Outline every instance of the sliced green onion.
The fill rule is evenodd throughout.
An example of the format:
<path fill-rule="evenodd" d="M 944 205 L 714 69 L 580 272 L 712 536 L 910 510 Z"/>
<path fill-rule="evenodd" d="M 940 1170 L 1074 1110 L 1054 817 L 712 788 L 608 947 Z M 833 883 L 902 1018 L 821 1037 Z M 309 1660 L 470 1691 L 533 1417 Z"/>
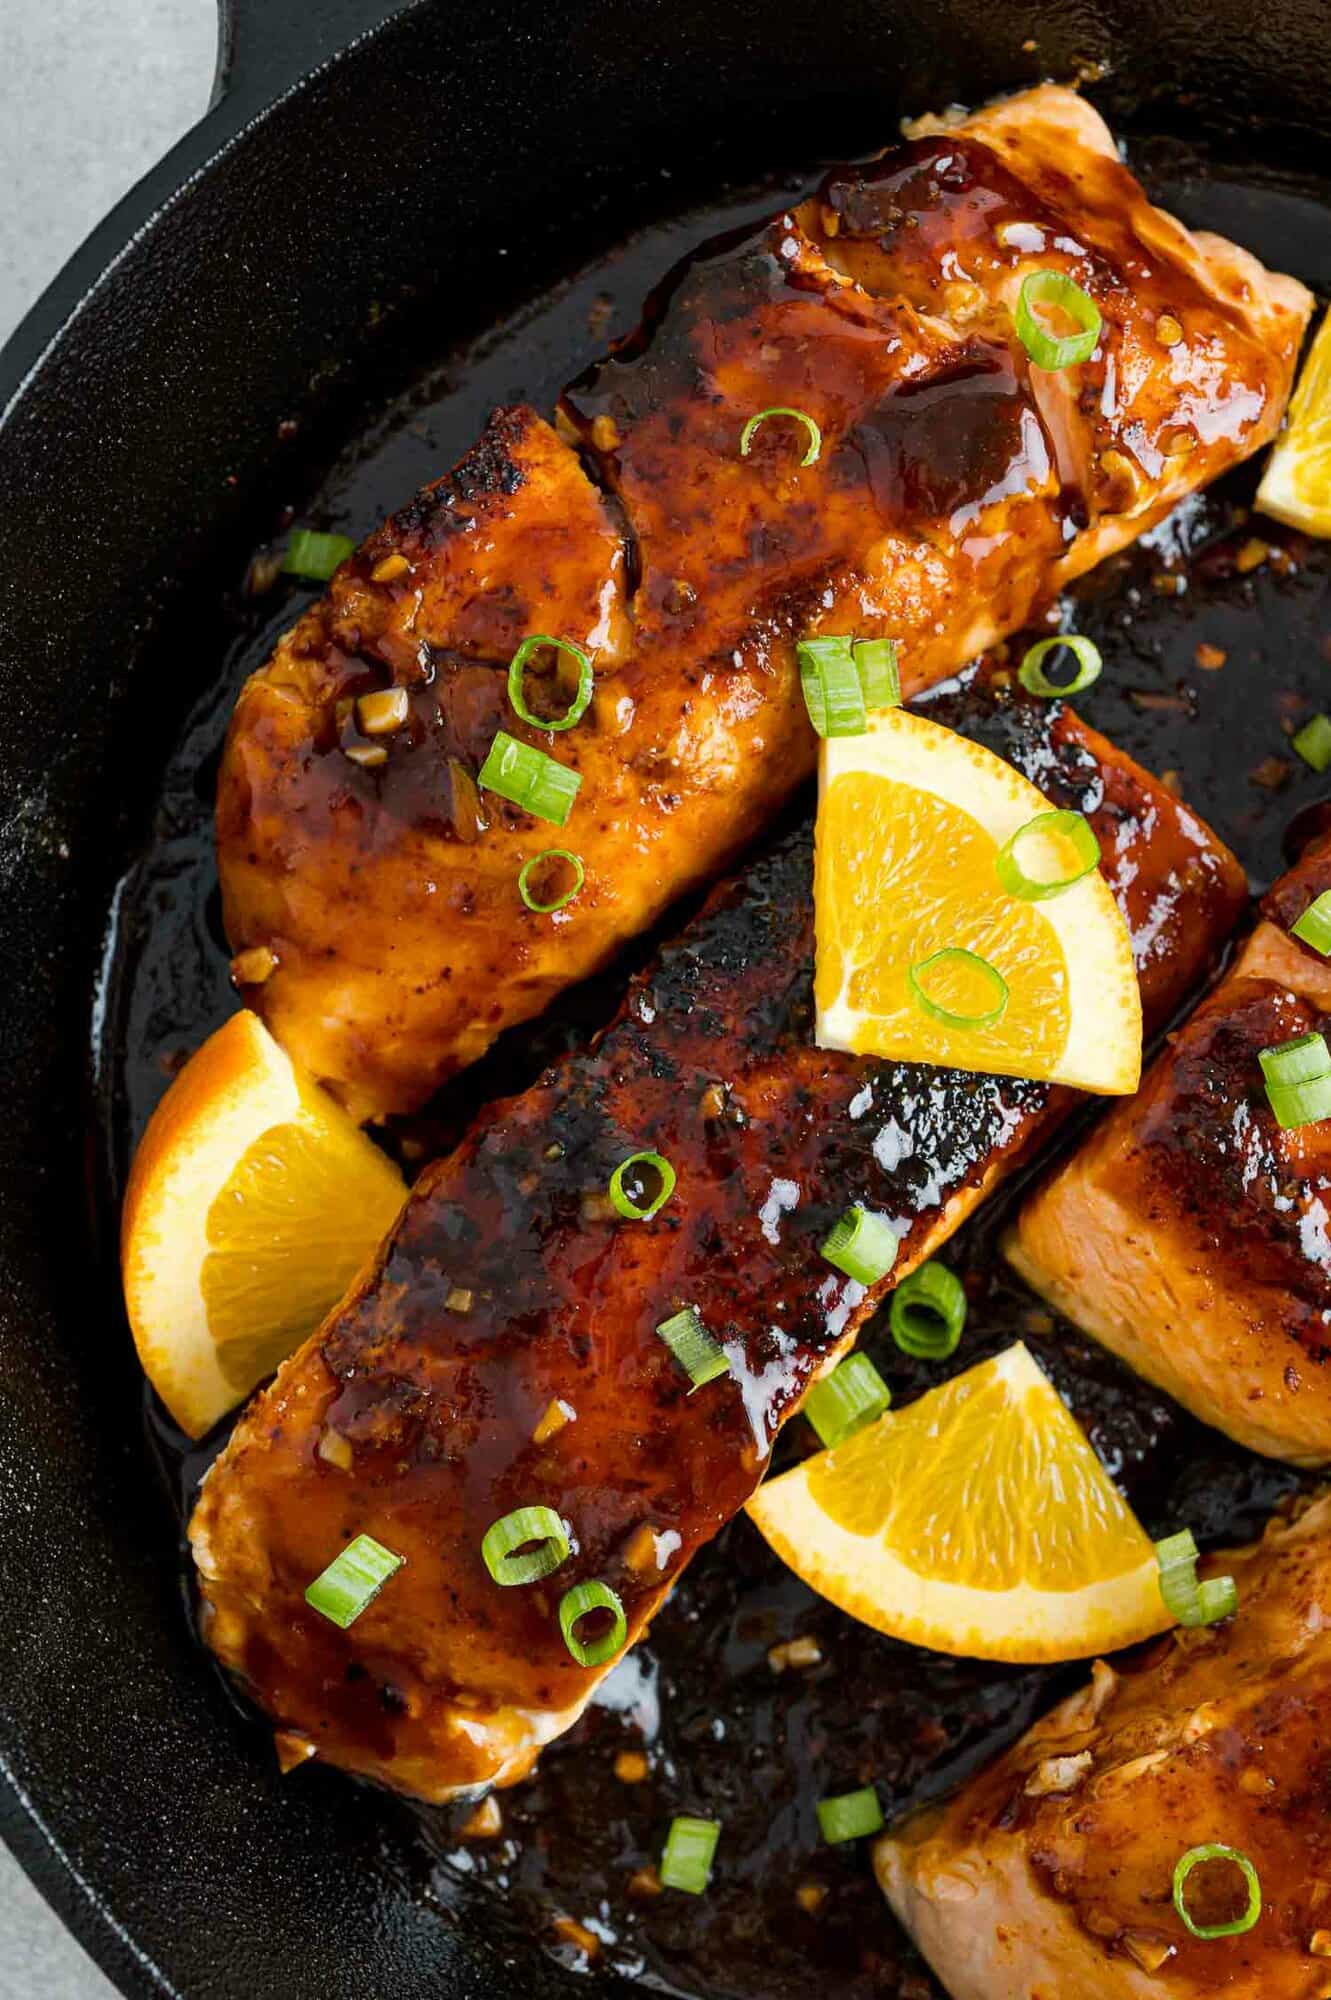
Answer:
<path fill-rule="evenodd" d="M 571 728 L 579 721 L 589 705 L 593 689 L 593 670 L 587 654 L 573 642 L 545 635 L 531 635 L 521 643 L 510 664 L 508 672 L 508 693 L 510 702 L 520 719 L 531 727 L 559 731 Z M 550 647 L 571 657 L 578 665 L 578 682 L 576 691 L 565 713 L 559 718 L 541 717 L 529 709 L 525 701 L 523 680 L 526 664 L 535 652 L 544 647 Z"/>
<path fill-rule="evenodd" d="M 1234 1614 L 1238 1607 L 1237 1585 L 1231 1575 L 1199 1582 L 1196 1572 L 1198 1549 L 1191 1531 L 1185 1529 L 1158 1542 L 1155 1546 L 1159 1569 L 1159 1589 L 1166 1607 L 1182 1626 L 1192 1628 L 1206 1627 Z"/>
<path fill-rule="evenodd" d="M 1321 1032 L 1311 1031 L 1285 1042 L 1259 1051 L 1259 1060 L 1266 1082 L 1280 1086 L 1294 1086 L 1319 1079 L 1331 1073 L 1331 1052 Z"/>
<path fill-rule="evenodd" d="M 543 751 L 521 742 L 500 728 L 478 774 L 478 784 L 499 794 L 535 817 L 560 825 L 565 824 L 581 784 L 581 775 L 558 762 Z"/>
<path fill-rule="evenodd" d="M 527 1585 L 556 1571 L 570 1555 L 571 1545 L 566 1526 L 555 1510 L 541 1504 L 521 1507 L 495 1521 L 485 1533 L 480 1551 L 493 1581 L 505 1587 Z"/>
<path fill-rule="evenodd" d="M 669 1199 L 677 1183 L 676 1171 L 665 1157 L 653 1152 L 638 1152 L 623 1161 L 613 1170 L 609 1184 L 609 1198 L 618 1215 L 631 1220 L 647 1220 L 656 1215 Z M 636 1169 L 646 1169 L 658 1179 L 658 1192 L 644 1204 L 635 1201 L 625 1190 L 624 1181 L 626 1175 Z M 639 1173 L 634 1177 L 640 1181 L 643 1176 Z"/>
<path fill-rule="evenodd" d="M 799 640 L 797 654 L 802 690 L 809 718 L 817 734 L 823 738 L 848 736 L 866 732 L 867 720 L 864 691 L 855 661 L 852 638 L 843 634 Z"/>
<path fill-rule="evenodd" d="M 909 988 L 917 1004 L 926 1015 L 948 1026 L 964 1030 L 973 1030 L 996 1024 L 1006 1012 L 1009 996 L 1007 983 L 997 969 L 981 956 L 963 948 L 949 947 L 935 953 L 919 963 L 908 968 L 907 977 Z M 947 1009 L 932 999 L 924 988 L 923 980 L 926 973 L 944 966 L 964 966 L 982 976 L 995 995 L 994 1005 L 987 1010 L 974 1014 L 965 1014 Z"/>
<path fill-rule="evenodd" d="M 1325 772 L 1331 764 L 1331 719 L 1324 713 L 1318 713 L 1292 739 L 1292 748 L 1317 773 Z"/>
<path fill-rule="evenodd" d="M 821 1800 L 817 1803 L 816 1810 L 822 1837 L 828 1844 L 840 1844 L 875 1834 L 883 1828 L 885 1822 L 876 1790 L 871 1786 L 850 1793 Z"/>
<path fill-rule="evenodd" d="M 723 1350 L 708 1334 L 696 1309 L 689 1306 L 657 1325 L 656 1330 L 679 1366 L 692 1379 L 691 1393 L 729 1372 L 729 1363 Z"/>
<path fill-rule="evenodd" d="M 1293 1130 L 1331 1118 L 1331 1076 L 1322 1076 L 1303 1084 L 1287 1086 L 1267 1084 L 1266 1093 L 1273 1113 L 1281 1130 Z"/>
<path fill-rule="evenodd" d="M 1322 1033 L 1313 1031 L 1259 1052 L 1267 1098 L 1281 1129 L 1295 1129 L 1331 1117 L 1331 1054 Z"/>
<path fill-rule="evenodd" d="M 344 1630 L 350 1627 L 376 1597 L 383 1586 L 405 1562 L 403 1557 L 391 1551 L 366 1533 L 354 1538 L 333 1561 L 305 1590 L 305 1599 L 311 1608 Z"/>
<path fill-rule="evenodd" d="M 1323 956 L 1331 956 L 1331 889 L 1319 895 L 1305 910 L 1291 928 L 1291 934 Z"/>
<path fill-rule="evenodd" d="M 964 1289 L 956 1275 L 942 1263 L 930 1260 L 903 1279 L 892 1294 L 889 1317 L 890 1329 L 898 1349 L 918 1359 L 938 1360 L 950 1356 L 958 1346 L 969 1308 Z"/>
<path fill-rule="evenodd" d="M 341 563 L 353 553 L 356 545 L 352 539 L 342 535 L 298 529 L 292 531 L 282 562 L 283 572 L 312 580 L 328 581 Z"/>
<path fill-rule="evenodd" d="M 676 1816 L 671 1822 L 658 1871 L 662 1886 L 697 1895 L 703 1893 L 707 1886 L 721 1829 L 721 1822 L 689 1816 Z"/>
<path fill-rule="evenodd" d="M 1059 895 L 1096 870 L 1100 860 L 1100 847 L 1092 828 L 1080 812 L 1069 810 L 1052 810 L 1035 816 L 1016 831 L 1000 850 L 996 858 L 996 870 L 1001 886 L 1010 896 L 1029 901 L 1043 901 Z M 1050 838 L 1064 840 L 1073 848 L 1078 864 L 1072 873 L 1056 878 L 1030 876 L 1021 865 L 1017 848 L 1029 839 L 1044 840 Z"/>
<path fill-rule="evenodd" d="M 1177 1862 L 1173 1874 L 1173 1901 L 1176 1912 L 1191 1935 L 1203 1941 L 1243 1934 L 1254 1927 L 1261 1915 L 1262 1899 L 1258 1874 L 1250 1859 L 1239 1850 L 1220 1843 L 1209 1843 L 1189 1849 Z M 1247 1887 L 1247 1905 L 1238 1918 L 1223 1924 L 1207 1926 L 1197 1924 L 1188 1909 L 1184 1896 L 1185 1883 L 1196 1867 L 1215 1861 L 1223 1861 L 1237 1867 Z"/>
<path fill-rule="evenodd" d="M 902 702 L 897 646 L 891 638 L 866 641 L 856 641 L 853 646 L 853 658 L 860 680 L 866 709 L 873 710 L 900 706 Z"/>
<path fill-rule="evenodd" d="M 1239 1600 L 1236 1581 L 1231 1575 L 1224 1575 L 1199 1582 L 1198 1590 L 1199 1623 L 1204 1626 L 1216 1623 L 1237 1614 Z"/>
<path fill-rule="evenodd" d="M 1019 682 L 1028 692 L 1046 698 L 1059 698 L 1081 692 L 1099 678 L 1103 668 L 1102 656 L 1094 642 L 1083 635 L 1063 634 L 1037 641 L 1025 652 L 1018 671 Z M 1078 670 L 1073 679 L 1061 685 L 1050 681 L 1044 671 L 1043 662 L 1050 654 L 1061 648 L 1069 649 L 1078 661 Z"/>
<path fill-rule="evenodd" d="M 882 1415 L 890 1405 L 890 1391 L 868 1356 L 857 1352 L 844 1359 L 830 1374 L 814 1384 L 802 1405 L 802 1414 L 808 1419 L 824 1447 L 832 1448 Z"/>
<path fill-rule="evenodd" d="M 750 454 L 753 439 L 759 427 L 770 418 L 781 417 L 792 419 L 804 427 L 808 435 L 808 445 L 800 462 L 801 466 L 810 466 L 818 460 L 822 447 L 822 434 L 819 426 L 809 414 L 797 408 L 781 406 L 773 406 L 758 413 L 749 419 L 742 431 L 740 441 L 740 455 L 746 457 Z"/>
<path fill-rule="evenodd" d="M 867 712 L 902 705 L 896 643 L 888 639 L 857 641 L 846 635 L 827 635 L 799 641 L 797 651 L 802 691 L 810 720 L 820 738 L 863 734 L 867 727 Z"/>
<path fill-rule="evenodd" d="M 1065 273 L 1047 269 L 1030 272 L 1021 285 L 1015 313 L 1016 331 L 1032 362 L 1046 371 L 1060 370 L 1087 360 L 1095 349 L 1102 327 L 1101 313 L 1090 296 Z M 1072 319 L 1080 331 L 1061 337 L 1050 332 L 1037 316 L 1037 307 L 1054 307 Z"/>
<path fill-rule="evenodd" d="M 518 886 L 521 899 L 527 909 L 538 914 L 550 914 L 563 909 L 579 892 L 585 879 L 585 867 L 579 856 L 568 850 L 551 848 L 528 858 L 518 875 Z M 529 878 L 534 870 L 552 862 L 566 862 L 573 871 L 573 880 L 565 891 L 550 901 L 540 901 L 532 894 Z"/>
<path fill-rule="evenodd" d="M 621 1600 L 611 1588 L 598 1578 L 574 1585 L 561 1599 L 558 1615 L 561 1631 L 568 1651 L 578 1665 L 591 1668 L 603 1664 L 623 1648 L 627 1634 L 627 1622 Z M 575 1629 L 581 1619 L 602 1609 L 613 1614 L 610 1626 L 597 1637 L 585 1640 L 579 1638 Z"/>
<path fill-rule="evenodd" d="M 887 1222 L 857 1204 L 845 1210 L 819 1248 L 822 1257 L 852 1279 L 864 1285 L 876 1284 L 893 1267 L 898 1251 L 898 1236 Z"/>

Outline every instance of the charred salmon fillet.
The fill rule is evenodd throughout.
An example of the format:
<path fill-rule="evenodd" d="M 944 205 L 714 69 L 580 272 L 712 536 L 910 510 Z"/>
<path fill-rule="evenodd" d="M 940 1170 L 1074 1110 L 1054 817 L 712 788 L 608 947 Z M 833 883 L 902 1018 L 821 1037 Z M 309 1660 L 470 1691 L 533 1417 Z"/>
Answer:
<path fill-rule="evenodd" d="M 453 1154 L 425 1171 L 371 1271 L 246 1412 L 204 1485 L 191 1527 L 207 1639 L 291 1745 L 428 1800 L 524 1775 L 542 1744 L 572 1724 L 606 1669 L 578 1666 L 562 1640 L 557 1606 L 572 1584 L 599 1578 L 620 1597 L 631 1643 L 692 1554 L 737 1512 L 763 1477 L 774 1436 L 816 1374 L 834 1361 L 881 1296 L 842 1276 L 818 1254 L 832 1223 L 854 1201 L 888 1219 L 900 1238 L 896 1277 L 930 1254 L 1074 1099 L 1045 1085 L 827 1052 L 813 1047 L 812 831 L 805 824 L 725 887 L 639 977 L 599 1046 L 552 1069 L 529 1091 L 486 1112 Z M 1189 809 L 1057 703 L 1036 702 L 978 676 L 929 700 L 929 712 L 1007 755 L 1058 804 L 1088 813 L 1137 950 L 1147 1022 L 1160 1026 L 1204 972 L 1245 899 L 1238 865 Z M 492 1523 L 527 1505 L 549 1506 L 567 1523 L 573 1552 L 552 1577 L 520 1589 L 498 1586 L 481 1556 Z M 406 1562 L 346 1632 L 306 1606 L 305 1587 L 361 1532 Z M 679 1185 L 654 1221 L 620 1221 L 604 1197 L 613 1169 L 649 1146 L 673 1163 Z M 725 1355 L 726 1373 L 694 1390 L 656 1329 L 691 1307 Z"/>
<path fill-rule="evenodd" d="M 567 985 L 594 972 L 689 888 L 722 872 L 814 769 L 816 743 L 800 697 L 795 641 L 818 631 L 895 639 L 907 694 L 926 688 L 1026 621 L 1070 580 L 1156 522 L 1180 499 L 1259 447 L 1280 424 L 1310 303 L 1307 291 L 1219 239 L 1189 232 L 1148 203 L 1097 114 L 1070 91 L 1045 86 L 945 128 L 925 126 L 873 164 L 832 172 L 812 199 L 699 253 L 655 294 L 640 331 L 565 392 L 556 431 L 529 407 L 500 411 L 468 457 L 370 536 L 240 694 L 221 767 L 216 826 L 225 920 L 244 994 L 291 1054 L 363 1118 L 408 1110 Z M 1064 272 L 1096 303 L 1103 327 L 1091 357 L 1062 371 L 1034 366 L 1014 326 L 1019 289 L 1036 270 Z M 521 722 L 508 696 L 507 667 L 521 642 L 538 634 L 581 648 L 591 671 L 590 703 L 575 726 L 556 732 Z M 580 784 L 565 825 L 550 825 L 477 781 L 498 729 L 573 771 Z M 526 908 L 517 881 L 523 864 L 554 845 L 575 852 L 586 871 L 580 893 L 552 919 Z M 776 406 L 800 411 L 817 426 L 817 457 L 800 422 L 770 418 L 740 451 L 747 420 Z M 529 714 L 563 714 L 572 693 L 531 682 Z"/>
<path fill-rule="evenodd" d="M 1091 1684 L 1064 1701 L 950 1802 L 910 1819 L 876 1845 L 875 1867 L 890 1903 L 954 2000 L 1212 2000 L 1313 2000 L 1327 1993 L 1327 1884 L 1331 1879 L 1331 1732 L 1331 1499 L 1323 1497 L 1291 1519 L 1277 1519 L 1258 1543 L 1213 1562 L 1238 1582 L 1239 1613 L 1215 1628 L 1173 1633 L 1116 1670 L 1097 1662 Z M 1172 1905 L 1175 1864 L 1191 1850 L 1220 1840 L 1244 1854 L 1256 1870 L 1262 1902 L 1260 1921 L 1245 1933 L 1206 1940 L 1193 1937 Z M 1188 1875 L 1184 1903 L 1200 1927 L 1231 1922 L 1246 1904 L 1247 1887 L 1231 1864 Z"/>
<path fill-rule="evenodd" d="M 1084 1146 L 1024 1206 L 1004 1246 L 1015 1269 L 1059 1310 L 1203 1419 L 1252 1450 L 1307 1466 L 1331 1462 L 1331 1127 L 1324 1122 L 1282 1131 L 1268 1102 L 1258 1053 L 1307 1032 L 1331 1029 L 1331 962 L 1290 935 L 1290 928 L 1331 881 L 1331 836 L 1322 836 L 1263 900 L 1261 920 L 1226 979 L 1197 1009 L 1145 1077 L 1139 1096 L 1115 1108 Z"/>

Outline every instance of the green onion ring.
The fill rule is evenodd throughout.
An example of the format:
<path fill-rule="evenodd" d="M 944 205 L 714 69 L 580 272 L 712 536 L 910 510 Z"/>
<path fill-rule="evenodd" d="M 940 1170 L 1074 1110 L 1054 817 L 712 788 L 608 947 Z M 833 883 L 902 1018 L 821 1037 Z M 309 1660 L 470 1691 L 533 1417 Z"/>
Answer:
<path fill-rule="evenodd" d="M 829 1844 L 839 1844 L 873 1835 L 882 1829 L 885 1823 L 876 1788 L 869 1786 L 854 1792 L 821 1800 L 815 1807 L 822 1838 Z"/>
<path fill-rule="evenodd" d="M 1266 1094 L 1272 1111 L 1281 1130 L 1293 1130 L 1331 1118 L 1331 1074 L 1294 1085 L 1266 1084 Z"/>
<path fill-rule="evenodd" d="M 1291 746 L 1309 767 L 1319 774 L 1325 772 L 1331 764 L 1331 719 L 1324 713 L 1318 713 L 1291 738 Z"/>
<path fill-rule="evenodd" d="M 1057 699 L 1083 691 L 1098 679 L 1103 669 L 1102 655 L 1094 642 L 1083 635 L 1062 633 L 1033 643 L 1023 657 L 1018 670 L 1018 679 L 1027 692 L 1046 698 Z M 1043 670 L 1043 662 L 1051 652 L 1065 647 L 1074 654 L 1079 663 L 1077 675 L 1065 685 L 1060 686 L 1050 681 Z"/>
<path fill-rule="evenodd" d="M 1065 273 L 1049 269 L 1032 272 L 1022 281 L 1015 313 L 1016 331 L 1031 360 L 1044 371 L 1056 371 L 1086 361 L 1093 352 L 1101 334 L 1102 316 L 1091 297 Z M 1078 332 L 1062 337 L 1050 333 L 1037 317 L 1035 308 L 1042 305 L 1058 307 L 1076 323 Z"/>
<path fill-rule="evenodd" d="M 1259 1062 L 1267 1083 L 1287 1087 L 1315 1081 L 1331 1073 L 1331 1053 L 1322 1032 L 1310 1031 L 1280 1044 L 1259 1050 Z"/>
<path fill-rule="evenodd" d="M 951 1356 L 959 1344 L 969 1308 L 962 1283 L 948 1267 L 932 1259 L 904 1278 L 891 1295 L 888 1323 L 895 1343 L 900 1350 L 916 1359 L 939 1360 Z"/>
<path fill-rule="evenodd" d="M 1096 835 L 1083 815 L 1074 810 L 1052 810 L 1035 816 L 1016 831 L 1000 850 L 996 858 L 996 871 L 1001 886 L 1012 897 L 1026 901 L 1043 901 L 1058 896 L 1094 872 L 1099 864 L 1101 852 Z M 1073 874 L 1054 880 L 1044 880 L 1028 875 L 1021 867 L 1017 851 L 1020 843 L 1034 835 L 1063 835 L 1074 849 L 1080 864 Z"/>
<path fill-rule="evenodd" d="M 527 910 L 537 914 L 551 914 L 563 909 L 578 894 L 585 880 L 584 864 L 578 855 L 566 849 L 550 848 L 532 856 L 525 862 L 518 875 L 518 886 L 521 899 Z M 569 887 L 552 901 L 539 902 L 530 892 L 529 879 L 532 871 L 541 865 L 553 861 L 567 862 L 573 870 L 574 879 Z"/>
<path fill-rule="evenodd" d="M 582 783 L 581 774 L 499 728 L 477 776 L 477 785 L 493 791 L 535 817 L 557 825 L 565 824 Z"/>
<path fill-rule="evenodd" d="M 721 1822 L 684 1815 L 672 1819 L 658 1871 L 662 1886 L 697 1895 L 703 1893 L 707 1886 L 721 1829 Z"/>
<path fill-rule="evenodd" d="M 512 707 L 523 722 L 538 730 L 562 731 L 573 728 L 587 710 L 593 691 L 593 670 L 588 655 L 573 642 L 537 633 L 524 639 L 514 655 L 508 670 L 508 695 Z M 523 679 L 526 663 L 536 651 L 544 647 L 551 647 L 575 660 L 578 666 L 578 685 L 570 706 L 562 717 L 554 718 L 539 716 L 529 709 L 524 698 Z"/>
<path fill-rule="evenodd" d="M 996 1024 L 1006 1012 L 1009 996 L 1007 983 L 995 967 L 981 956 L 963 948 L 946 947 L 907 969 L 907 980 L 913 998 L 924 1013 L 943 1024 L 961 1030 L 976 1030 Z M 955 1013 L 935 1003 L 923 989 L 922 978 L 930 969 L 943 965 L 963 962 L 980 971 L 998 996 L 993 1007 L 977 1016 Z"/>
<path fill-rule="evenodd" d="M 1258 1052 L 1270 1107 L 1282 1130 L 1296 1129 L 1331 1118 L 1331 1054 L 1322 1033 L 1313 1031 Z"/>
<path fill-rule="evenodd" d="M 860 679 L 865 706 L 869 711 L 900 706 L 902 701 L 897 644 L 891 638 L 853 642 L 853 659 Z"/>
<path fill-rule="evenodd" d="M 609 1199 L 618 1214 L 628 1220 L 645 1221 L 654 1217 L 670 1198 L 677 1184 L 676 1172 L 667 1158 L 654 1152 L 638 1152 L 621 1161 L 612 1172 L 609 1183 Z M 659 1192 L 646 1206 L 640 1206 L 625 1192 L 624 1176 L 634 1167 L 645 1167 L 654 1171 L 659 1179 Z"/>
<path fill-rule="evenodd" d="M 304 1598 L 311 1608 L 343 1630 L 348 1629 L 368 1607 L 388 1580 L 402 1567 L 405 1559 L 391 1551 L 367 1534 L 357 1535 L 306 1589 Z"/>
<path fill-rule="evenodd" d="M 1211 1940 L 1243 1934 L 1252 1929 L 1262 1913 L 1262 1898 L 1259 1877 L 1251 1860 L 1239 1850 L 1220 1843 L 1209 1843 L 1189 1849 L 1176 1863 L 1173 1873 L 1172 1893 L 1175 1910 L 1191 1936 L 1203 1940 Z M 1188 1910 L 1184 1897 L 1184 1890 L 1188 1877 L 1197 1866 L 1221 1859 L 1238 1868 L 1246 1884 L 1248 1895 L 1246 1908 L 1238 1918 L 1220 1925 L 1204 1926 L 1196 1924 Z"/>
<path fill-rule="evenodd" d="M 486 1532 L 481 1545 L 481 1555 L 494 1582 L 505 1587 L 523 1586 L 540 1580 L 557 1570 L 571 1553 L 571 1542 L 565 1524 L 554 1510 L 545 1505 L 530 1505 L 519 1508 L 495 1521 Z M 538 1547 L 526 1548 L 529 1543 L 540 1543 Z"/>
<path fill-rule="evenodd" d="M 813 1384 L 802 1405 L 801 1412 L 812 1426 L 825 1448 L 831 1449 L 879 1417 L 890 1407 L 890 1390 L 867 1355 L 857 1352 L 847 1357 L 829 1374 Z"/>
<path fill-rule="evenodd" d="M 696 1308 L 688 1306 L 657 1325 L 655 1330 L 682 1371 L 688 1375 L 692 1385 L 689 1394 L 730 1372 L 730 1365 L 723 1349 L 709 1335 Z"/>
<path fill-rule="evenodd" d="M 809 414 L 797 408 L 782 406 L 772 406 L 751 417 L 745 425 L 740 437 L 740 456 L 749 457 L 753 439 L 759 427 L 768 419 L 774 417 L 790 418 L 803 426 L 807 432 L 809 441 L 799 465 L 806 467 L 818 461 L 822 447 L 822 434 L 819 426 Z"/>
<path fill-rule="evenodd" d="M 828 1262 L 858 1283 L 872 1285 L 880 1281 L 891 1269 L 898 1253 L 899 1239 L 889 1223 L 861 1206 L 855 1204 L 844 1212 L 820 1246 L 820 1254 Z"/>
<path fill-rule="evenodd" d="M 354 552 L 355 544 L 348 536 L 296 528 L 291 533 L 282 562 L 283 572 L 314 581 L 329 581 L 340 564 Z"/>
<path fill-rule="evenodd" d="M 854 655 L 854 643 L 848 635 L 827 635 L 798 641 L 796 650 L 802 691 L 809 718 L 817 734 L 823 738 L 862 734 L 868 728 L 864 689 Z"/>
<path fill-rule="evenodd" d="M 1331 889 L 1321 893 L 1305 910 L 1291 927 L 1291 934 L 1324 957 L 1331 956 Z"/>
<path fill-rule="evenodd" d="M 1237 1586 L 1232 1576 L 1223 1576 L 1199 1582 L 1196 1572 L 1198 1553 L 1196 1542 L 1190 1530 L 1185 1529 L 1157 1542 L 1155 1548 L 1159 1570 L 1159 1588 L 1165 1606 L 1182 1627 L 1192 1629 L 1208 1626 L 1234 1614 L 1239 1606 Z"/>
<path fill-rule="evenodd" d="M 560 1626 L 566 1647 L 577 1664 L 586 1668 L 602 1665 L 623 1648 L 627 1635 L 627 1622 L 621 1600 L 609 1586 L 598 1578 L 576 1584 L 562 1596 L 558 1612 Z M 612 1623 L 600 1636 L 589 1640 L 580 1640 L 574 1628 L 584 1616 L 599 1610 L 612 1612 Z"/>

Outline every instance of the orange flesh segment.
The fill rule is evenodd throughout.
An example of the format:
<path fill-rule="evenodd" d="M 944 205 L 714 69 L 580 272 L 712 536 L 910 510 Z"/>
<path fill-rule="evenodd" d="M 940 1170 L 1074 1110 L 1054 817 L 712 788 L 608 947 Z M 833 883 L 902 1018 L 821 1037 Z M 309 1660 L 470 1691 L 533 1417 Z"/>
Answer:
<path fill-rule="evenodd" d="M 1066 1045 L 1069 1022 L 1066 967 L 1060 941 L 1038 904 L 1017 902 L 1002 891 L 995 870 L 998 844 L 967 812 L 943 799 L 882 776 L 854 772 L 834 779 L 821 802 L 814 891 L 822 921 L 816 977 L 818 1007 L 831 1007 L 850 972 L 846 998 L 866 1018 L 852 1045 L 857 1052 L 888 1046 L 898 1058 L 966 1068 L 1015 1068 L 1038 1076 L 1054 1068 Z M 956 1029 L 928 1015 L 913 999 L 906 971 L 939 951 L 957 946 L 982 957 L 1000 973 L 1009 990 L 1003 1018 L 986 1028 Z M 933 969 L 925 981 L 928 996 L 951 1013 L 987 1012 L 995 997 L 990 983 L 971 968 L 951 964 Z M 1039 874 L 1051 872 L 1042 853 L 1038 863 L 1023 849 L 1022 865 Z M 894 898 L 893 883 L 909 884 L 909 893 Z"/>

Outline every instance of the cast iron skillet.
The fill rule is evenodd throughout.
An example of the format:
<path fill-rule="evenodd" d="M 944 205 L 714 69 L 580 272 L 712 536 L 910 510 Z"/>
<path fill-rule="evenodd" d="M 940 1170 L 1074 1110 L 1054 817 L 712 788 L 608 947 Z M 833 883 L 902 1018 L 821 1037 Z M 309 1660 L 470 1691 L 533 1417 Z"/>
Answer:
<path fill-rule="evenodd" d="M 0 1070 L 6 1095 L 0 1134 L 0 1828 L 46 1895 L 126 1994 L 290 2000 L 540 1995 L 568 1991 L 568 1978 L 525 1942 L 490 1943 L 434 1900 L 399 1806 L 326 1775 L 283 1785 L 202 1667 L 180 1599 L 175 1529 L 148 1460 L 108 1239 L 95 1219 L 85 1068 L 90 1002 L 112 885 L 141 840 L 167 749 L 201 684 L 215 610 L 279 484 L 299 486 L 280 426 L 297 412 L 308 440 L 354 432 L 358 399 L 553 283 L 643 222 L 757 175 L 881 146 L 899 114 L 1105 63 L 1109 113 L 1210 141 L 1231 162 L 1295 167 L 1326 145 L 1330 74 L 1321 0 L 1107 0 L 1109 4 L 825 0 L 814 10 L 775 0 L 476 1 L 463 12 L 423 0 L 229 0 L 217 101 L 204 121 L 92 237 L 0 356 Z"/>

